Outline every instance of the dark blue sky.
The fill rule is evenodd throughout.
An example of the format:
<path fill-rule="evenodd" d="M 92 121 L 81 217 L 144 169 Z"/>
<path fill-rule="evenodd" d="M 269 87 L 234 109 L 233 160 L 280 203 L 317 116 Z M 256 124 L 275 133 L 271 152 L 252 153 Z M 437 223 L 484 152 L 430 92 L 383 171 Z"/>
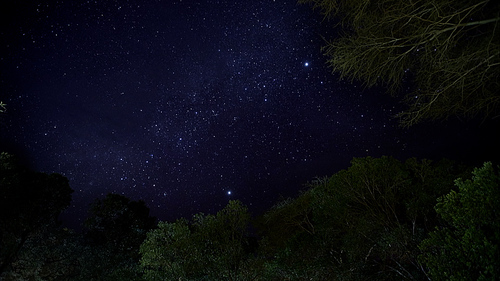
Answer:
<path fill-rule="evenodd" d="M 220 210 L 231 199 L 239 199 L 257 213 L 272 205 L 281 197 L 294 196 L 308 180 L 347 168 L 352 157 L 392 155 L 400 159 L 411 157 L 438 159 L 444 157 L 477 163 L 498 157 L 498 137 L 493 137 L 492 128 L 498 128 L 498 122 L 465 122 L 453 120 L 446 123 L 424 124 L 408 129 L 400 129 L 392 116 L 403 108 L 397 101 L 383 94 L 383 88 L 366 90 L 358 84 L 339 80 L 326 66 L 320 49 L 324 42 L 321 36 L 335 36 L 334 32 L 310 6 L 299 5 L 294 1 L 154 1 L 29 1 L 10 8 L 2 7 L 2 22 L 0 37 L 0 100 L 7 104 L 9 111 L 1 116 L 1 148 L 21 156 L 39 171 L 60 173 L 68 177 L 74 191 L 72 205 L 64 216 L 73 226 L 85 217 L 89 202 L 111 192 L 146 201 L 153 214 L 163 220 Z"/>

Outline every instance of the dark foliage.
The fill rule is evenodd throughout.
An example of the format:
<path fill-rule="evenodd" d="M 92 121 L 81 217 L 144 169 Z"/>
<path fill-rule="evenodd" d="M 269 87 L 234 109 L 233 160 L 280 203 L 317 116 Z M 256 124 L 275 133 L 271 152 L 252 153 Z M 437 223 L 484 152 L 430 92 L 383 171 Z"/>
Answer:
<path fill-rule="evenodd" d="M 420 279 L 425 276 L 425 271 L 416 259 L 419 253 L 418 246 L 428 230 L 433 228 L 437 222 L 437 216 L 433 209 L 437 198 L 450 190 L 453 185 L 453 179 L 461 175 L 465 169 L 449 161 L 435 163 L 425 160 L 410 159 L 403 163 L 390 157 L 353 159 L 351 168 L 339 172 L 330 178 L 318 179 L 310 184 L 310 188 L 296 199 L 288 199 L 276 205 L 258 221 L 266 245 L 261 249 L 274 263 L 275 274 L 281 275 L 302 276 L 296 280 L 302 280 L 314 276 L 315 280 L 328 280 L 340 278 L 345 280 L 374 279 L 381 280 Z"/>
<path fill-rule="evenodd" d="M 45 174 L 32 171 L 20 165 L 12 155 L 5 153 L 1 153 L 0 158 L 0 275 L 15 259 L 17 254 L 21 249 L 26 240 L 48 225 L 56 223 L 57 218 L 61 211 L 65 209 L 71 203 L 71 193 L 73 192 L 68 183 L 68 179 L 58 174 Z"/>
<path fill-rule="evenodd" d="M 471 169 L 446 160 L 436 162 L 412 159 L 402 162 L 390 157 L 352 159 L 352 166 L 327 178 L 316 179 L 307 185 L 308 189 L 295 199 L 282 200 L 262 216 L 253 220 L 260 239 L 249 236 L 250 213 L 240 201 L 232 201 L 215 215 L 196 214 L 191 220 L 181 219 L 175 222 L 160 222 L 157 227 L 144 202 L 131 200 L 121 195 L 111 194 L 94 202 L 86 223 L 86 233 L 79 234 L 57 226 L 55 219 L 62 208 L 69 204 L 64 192 L 69 196 L 67 181 L 57 175 L 47 175 L 31 172 L 15 164 L 10 155 L 2 154 L 2 229 L 2 263 L 9 263 L 1 276 L 2 280 L 404 280 L 439 280 L 471 278 L 484 280 L 497 277 L 498 237 L 498 222 L 494 219 L 500 198 L 498 192 L 498 175 L 489 164 L 475 171 L 472 181 L 453 180 L 467 177 Z M 34 190 L 37 196 L 24 196 L 15 190 L 31 191 L 33 187 L 52 190 L 50 194 Z M 34 211 L 26 207 L 29 201 Z"/>
<path fill-rule="evenodd" d="M 156 218 L 149 216 L 149 210 L 144 201 L 132 201 L 128 198 L 124 196 L 115 194 L 108 194 L 103 200 L 97 199 L 92 205 L 90 209 L 90 214 L 85 222 L 86 232 L 86 237 L 91 245 L 107 246 L 114 250 L 120 254 L 124 254 L 137 259 L 139 246 L 145 238 L 148 231 L 156 226 Z"/>

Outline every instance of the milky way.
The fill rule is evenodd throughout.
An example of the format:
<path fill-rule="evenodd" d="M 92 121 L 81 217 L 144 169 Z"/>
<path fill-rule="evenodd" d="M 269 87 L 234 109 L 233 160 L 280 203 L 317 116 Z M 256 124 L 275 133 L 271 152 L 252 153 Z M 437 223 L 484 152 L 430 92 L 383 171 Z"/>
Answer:
<path fill-rule="evenodd" d="M 8 112 L 2 115 L 2 147 L 28 158 L 35 169 L 46 172 L 57 172 L 67 176 L 74 191 L 72 205 L 65 216 L 75 224 L 83 218 L 90 202 L 112 192 L 144 200 L 159 219 L 171 219 L 199 212 L 215 212 L 225 205 L 228 199 L 239 199 L 253 210 L 264 210 L 281 197 L 294 196 L 312 177 L 328 175 L 347 167 L 351 157 L 390 155 L 398 157 L 436 157 L 459 155 L 449 147 L 461 146 L 472 132 L 438 127 L 403 130 L 392 117 L 402 108 L 379 89 L 366 90 L 358 84 L 340 80 L 327 68 L 320 49 L 325 43 L 320 35 L 334 36 L 334 29 L 309 7 L 290 1 L 166 1 L 56 1 L 26 4 L 4 11 L 1 38 L 1 100 L 8 105 Z"/>

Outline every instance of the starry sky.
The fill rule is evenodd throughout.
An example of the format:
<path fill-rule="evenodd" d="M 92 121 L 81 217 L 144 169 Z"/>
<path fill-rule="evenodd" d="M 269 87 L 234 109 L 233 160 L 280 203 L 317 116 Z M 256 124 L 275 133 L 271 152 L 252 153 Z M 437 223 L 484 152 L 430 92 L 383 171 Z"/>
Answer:
<path fill-rule="evenodd" d="M 261 212 L 283 197 L 295 196 L 313 177 L 329 175 L 346 168 L 353 157 L 391 155 L 399 159 L 414 157 L 436 159 L 443 157 L 476 163 L 499 158 L 493 128 L 498 128 L 498 120 L 485 122 L 452 120 L 445 123 L 425 124 L 403 130 L 392 117 L 405 107 L 384 93 L 384 88 L 366 89 L 357 82 L 343 81 L 329 70 L 319 48 L 326 43 L 322 37 L 333 38 L 339 33 L 308 5 L 298 5 L 294 0 L 208 1 L 117 0 L 69 1 L 30 1 L 7 7 L 2 2 L 0 36 L 0 101 L 7 103 L 7 112 L 0 115 L 0 149 L 20 156 L 36 170 L 49 173 L 56 172 L 67 176 L 74 191 L 72 204 L 62 217 L 67 224 L 77 226 L 86 216 L 89 203 L 111 192 L 146 201 L 153 214 L 162 220 L 170 220 L 200 212 L 213 213 L 225 206 L 230 199 L 239 199 L 255 213 Z"/>

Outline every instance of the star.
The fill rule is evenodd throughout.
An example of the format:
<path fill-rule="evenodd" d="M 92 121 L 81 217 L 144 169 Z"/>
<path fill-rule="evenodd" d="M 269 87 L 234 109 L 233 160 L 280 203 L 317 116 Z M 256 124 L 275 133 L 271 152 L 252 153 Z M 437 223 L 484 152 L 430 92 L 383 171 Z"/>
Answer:
<path fill-rule="evenodd" d="M 458 157 L 452 147 L 471 146 L 468 139 L 483 134 L 470 132 L 466 139 L 460 125 L 431 134 L 399 129 L 393 117 L 402 106 L 394 100 L 378 98 L 379 89 L 363 89 L 358 82 L 347 83 L 332 73 L 319 49 L 324 43 L 320 36 L 322 15 L 311 13 L 309 7 L 297 8 L 296 1 L 212 1 L 201 1 L 195 10 L 189 1 L 131 1 L 119 6 L 112 1 L 99 1 L 89 9 L 83 9 L 73 0 L 30 18 L 21 16 L 9 25 L 0 25 L 0 42 L 11 42 L 8 46 L 0 43 L 0 73 L 9 73 L 8 77 L 0 79 L 0 88 L 20 90 L 0 97 L 0 149 L 9 148 L 24 154 L 35 170 L 60 173 L 69 176 L 73 190 L 72 205 L 66 212 L 64 221 L 75 226 L 88 215 L 87 208 L 92 201 L 109 192 L 124 193 L 132 199 L 148 202 L 152 214 L 160 220 L 172 220 L 193 215 L 193 211 L 213 212 L 229 199 L 238 198 L 259 212 L 273 205 L 279 196 L 291 196 L 303 188 L 305 183 L 317 176 L 328 176 L 346 167 L 352 157 L 391 155 L 398 158 L 416 157 L 423 158 Z M 155 10 L 166 17 L 144 17 Z M 84 35 L 88 43 L 83 45 L 76 34 Z M 237 195 L 232 196 L 231 186 L 238 188 Z M 135 32 L 125 34 L 115 27 Z M 461 149 L 467 155 L 480 155 Z M 213 194 L 221 194 L 214 203 Z M 52 28 L 54 36 L 46 35 Z M 32 60 L 42 54 L 44 59 Z M 30 77 L 44 77 L 44 81 Z M 19 3 L 19 12 L 25 8 Z M 428 152 L 430 142 L 433 148 Z"/>

